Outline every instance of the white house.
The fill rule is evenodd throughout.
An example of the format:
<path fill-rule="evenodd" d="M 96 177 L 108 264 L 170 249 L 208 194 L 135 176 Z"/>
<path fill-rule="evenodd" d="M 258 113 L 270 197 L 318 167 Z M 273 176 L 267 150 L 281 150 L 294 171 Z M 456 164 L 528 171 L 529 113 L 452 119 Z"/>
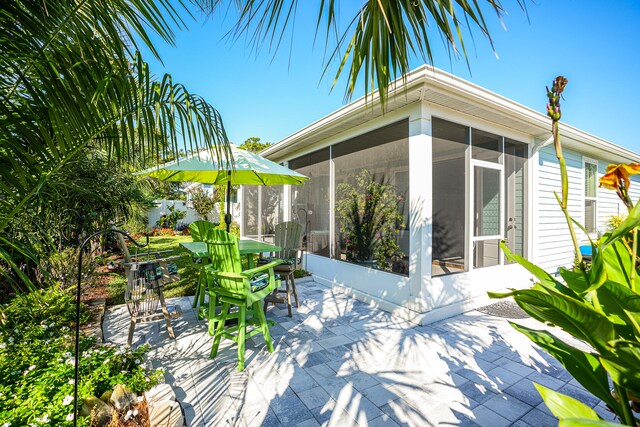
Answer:
<path fill-rule="evenodd" d="M 362 98 L 313 123 L 268 148 L 260 154 L 311 177 L 304 186 L 283 188 L 244 188 L 242 234 L 264 237 L 278 220 L 296 219 L 305 225 L 306 267 L 318 281 L 418 323 L 426 323 L 470 309 L 487 302 L 486 291 L 531 285 L 530 275 L 519 266 L 506 261 L 497 244 L 505 238 L 510 249 L 550 271 L 572 264 L 573 250 L 566 224 L 553 193 L 560 189 L 558 164 L 550 137 L 550 121 L 546 115 L 440 70 L 425 65 L 407 75 L 405 83 L 390 91 L 384 115 L 376 95 Z M 594 236 L 606 229 L 608 218 L 625 210 L 613 191 L 598 188 L 598 180 L 609 163 L 640 161 L 638 154 L 561 123 L 561 133 L 570 181 L 569 211 Z M 396 202 L 386 218 L 392 217 L 393 234 L 370 226 L 366 217 L 376 218 L 376 210 L 393 198 Z M 367 251 L 357 250 L 352 242 L 370 238 Z M 635 200 L 640 196 L 640 184 L 630 187 Z M 379 201 L 377 207 L 366 206 L 367 201 Z"/>

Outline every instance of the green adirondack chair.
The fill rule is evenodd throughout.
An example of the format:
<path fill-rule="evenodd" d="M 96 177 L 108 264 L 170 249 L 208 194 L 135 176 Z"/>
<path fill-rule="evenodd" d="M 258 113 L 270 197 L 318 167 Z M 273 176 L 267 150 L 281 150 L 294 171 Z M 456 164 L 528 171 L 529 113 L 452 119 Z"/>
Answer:
<path fill-rule="evenodd" d="M 299 308 L 299 300 L 295 283 L 294 272 L 298 267 L 299 261 L 300 239 L 302 227 L 299 223 L 292 221 L 288 221 L 277 224 L 275 228 L 274 244 L 282 248 L 281 251 L 273 253 L 271 258 L 260 259 L 259 263 L 269 262 L 273 259 L 280 259 L 284 261 L 273 269 L 285 280 L 285 289 L 277 289 L 273 294 L 268 296 L 265 300 L 264 307 L 265 313 L 269 303 L 287 303 L 288 309 L 288 316 L 292 318 L 292 310 L 291 295 L 294 295 L 296 307 Z M 287 298 L 278 296 L 278 293 L 285 293 Z"/>
<path fill-rule="evenodd" d="M 207 309 L 205 305 L 205 299 L 207 280 L 206 271 L 209 266 L 209 262 L 206 258 L 194 258 L 193 261 L 201 266 L 198 276 L 196 291 L 193 302 L 192 307 L 195 308 L 199 305 L 198 314 L 198 319 L 201 320 L 204 316 Z M 190 233 L 194 242 L 200 242 L 204 241 L 209 230 L 217 226 L 216 224 L 203 220 L 193 221 L 189 226 Z"/>
<path fill-rule="evenodd" d="M 238 371 L 244 370 L 245 340 L 259 333 L 263 334 L 268 351 L 273 353 L 273 346 L 267 321 L 261 306 L 262 300 L 280 284 L 274 272 L 274 267 L 280 264 L 281 260 L 276 260 L 249 270 L 243 270 L 239 251 L 237 238 L 231 234 L 219 229 L 213 229 L 208 232 L 206 242 L 217 282 L 217 286 L 209 286 L 210 299 L 217 297 L 222 304 L 222 311 L 217 317 L 218 323 L 215 330 L 211 354 L 212 358 L 216 357 L 220 342 L 223 337 L 230 339 L 238 344 Z M 230 319 L 237 319 L 237 324 L 227 327 L 226 322 Z M 230 312 L 231 306 L 237 306 L 237 312 Z M 253 326 L 252 330 L 247 331 L 247 325 Z"/>

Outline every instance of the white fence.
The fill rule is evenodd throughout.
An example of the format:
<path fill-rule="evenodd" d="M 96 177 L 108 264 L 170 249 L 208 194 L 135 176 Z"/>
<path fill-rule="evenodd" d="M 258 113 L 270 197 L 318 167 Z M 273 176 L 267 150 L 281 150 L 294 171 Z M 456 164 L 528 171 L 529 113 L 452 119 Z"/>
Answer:
<path fill-rule="evenodd" d="M 185 217 L 180 222 L 187 224 L 189 224 L 197 220 L 201 219 L 194 209 L 186 207 L 186 202 L 181 200 L 156 200 L 155 202 L 157 206 L 148 211 L 148 227 L 151 228 L 156 227 L 156 224 L 162 216 L 170 212 L 169 208 L 173 206 L 176 211 L 186 211 L 187 213 Z M 231 208 L 234 221 L 239 222 L 239 218 L 240 214 L 239 209 L 239 204 L 232 203 Z M 218 206 L 217 205 L 213 212 L 208 219 L 216 222 L 220 222 Z"/>

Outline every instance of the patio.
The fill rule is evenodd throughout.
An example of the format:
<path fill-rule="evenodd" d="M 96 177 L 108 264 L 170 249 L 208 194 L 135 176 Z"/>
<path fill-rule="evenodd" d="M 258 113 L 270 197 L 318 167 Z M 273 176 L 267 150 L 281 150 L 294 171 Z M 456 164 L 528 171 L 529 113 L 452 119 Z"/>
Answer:
<path fill-rule="evenodd" d="M 190 297 L 167 300 L 169 305 L 180 305 L 183 315 L 173 321 L 177 340 L 170 340 L 162 320 L 136 327 L 133 345 L 150 344 L 149 360 L 154 368 L 164 367 L 167 384 L 172 385 L 185 413 L 188 426 L 360 426 L 430 425 L 491 426 L 548 426 L 557 425 L 532 384 L 533 381 L 572 396 L 593 407 L 606 419 L 612 418 L 601 402 L 588 393 L 552 358 L 533 345 L 527 338 L 511 328 L 506 319 L 474 311 L 426 326 L 416 326 L 307 279 L 299 280 L 300 307 L 290 319 L 285 308 L 270 308 L 267 318 L 278 322 L 271 330 L 276 352 L 267 353 L 260 335 L 247 348 L 245 372 L 236 372 L 236 346 L 228 340 L 223 340 L 217 359 L 208 358 L 212 341 L 204 321 L 197 321 Z M 125 305 L 108 308 L 104 323 L 105 340 L 125 346 L 129 319 Z M 531 319 L 508 319 L 532 327 L 539 324 Z"/>

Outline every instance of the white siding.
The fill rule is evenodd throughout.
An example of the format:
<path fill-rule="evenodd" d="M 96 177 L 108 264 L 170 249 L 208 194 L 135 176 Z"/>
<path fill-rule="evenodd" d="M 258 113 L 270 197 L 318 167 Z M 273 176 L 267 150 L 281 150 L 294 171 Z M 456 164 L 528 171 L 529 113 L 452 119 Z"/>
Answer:
<path fill-rule="evenodd" d="M 537 172 L 538 178 L 538 194 L 534 195 L 534 213 L 538 218 L 538 228 L 537 245 L 534 249 L 536 263 L 550 272 L 555 272 L 559 266 L 570 266 L 574 258 L 573 247 L 566 222 L 553 193 L 555 191 L 560 193 L 560 170 L 553 146 L 546 146 L 540 152 Z M 584 224 L 584 180 L 583 157 L 580 153 L 564 150 L 569 180 L 569 211 L 573 218 L 580 223 Z M 614 191 L 603 188 L 597 188 L 597 227 L 598 233 L 605 233 L 608 227 L 607 223 L 612 215 L 622 214 L 626 213 L 626 208 L 619 199 Z M 633 175 L 630 194 L 634 204 L 640 196 L 640 179 Z M 598 179 L 604 174 L 607 166 L 610 162 L 605 159 L 588 157 L 598 161 Z M 576 228 L 577 235 L 580 243 L 588 243 L 588 238 L 582 231 Z"/>
<path fill-rule="evenodd" d="M 537 173 L 538 177 L 538 194 L 534 195 L 534 213 L 537 217 L 538 226 L 537 246 L 534 250 L 536 262 L 540 266 L 548 271 L 553 272 L 560 266 L 565 266 L 571 264 L 573 257 L 573 246 L 564 216 L 555 197 L 553 192 L 561 193 L 560 170 L 553 146 L 547 146 L 540 150 Z M 568 206 L 570 214 L 579 222 L 583 222 L 584 218 L 583 197 L 584 192 L 583 183 L 582 156 L 576 153 L 565 150 L 564 154 L 566 161 L 569 180 L 569 195 Z"/>

